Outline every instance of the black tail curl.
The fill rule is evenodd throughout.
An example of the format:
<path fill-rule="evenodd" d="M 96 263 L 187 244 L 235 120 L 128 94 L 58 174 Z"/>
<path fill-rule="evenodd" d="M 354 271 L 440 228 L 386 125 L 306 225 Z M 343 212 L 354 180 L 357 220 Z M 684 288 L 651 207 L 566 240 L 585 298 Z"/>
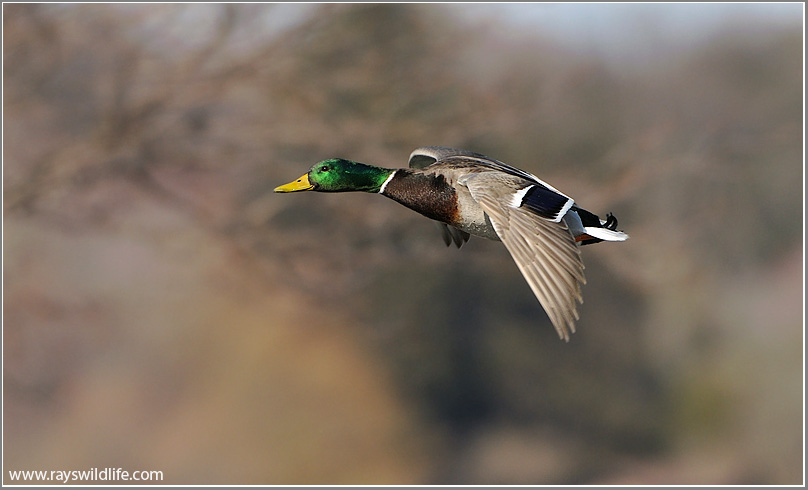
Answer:
<path fill-rule="evenodd" d="M 594 214 L 584 210 L 578 209 L 578 212 L 585 227 L 599 227 L 608 229 L 612 231 L 617 231 L 618 221 L 616 217 L 611 212 L 607 214 L 605 222 L 601 223 L 600 219 Z M 588 238 L 580 241 L 580 245 L 585 245 L 597 243 L 604 241 L 604 240 L 592 237 L 594 238 Z"/>

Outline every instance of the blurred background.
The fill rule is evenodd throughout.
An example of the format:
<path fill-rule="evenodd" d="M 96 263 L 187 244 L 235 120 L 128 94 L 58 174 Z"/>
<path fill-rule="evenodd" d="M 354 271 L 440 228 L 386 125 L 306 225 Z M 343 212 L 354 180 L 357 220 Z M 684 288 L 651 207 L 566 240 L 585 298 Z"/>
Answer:
<path fill-rule="evenodd" d="M 803 476 L 803 6 L 796 4 L 387 4 L 55 4 L 4 4 L 3 357 L 4 469 L 90 469 L 161 470 L 168 484 L 800 484 Z M 409 152 L 422 145 L 446 145 L 477 151 L 537 174 L 596 214 L 614 213 L 631 240 L 583 248 L 587 277 L 578 331 L 567 345 L 559 338 L 502 244 L 474 238 L 460 250 L 445 247 L 434 224 L 390 200 L 365 194 L 272 194 L 273 187 L 297 178 L 319 159 L 343 157 L 388 167 L 405 167 Z"/>

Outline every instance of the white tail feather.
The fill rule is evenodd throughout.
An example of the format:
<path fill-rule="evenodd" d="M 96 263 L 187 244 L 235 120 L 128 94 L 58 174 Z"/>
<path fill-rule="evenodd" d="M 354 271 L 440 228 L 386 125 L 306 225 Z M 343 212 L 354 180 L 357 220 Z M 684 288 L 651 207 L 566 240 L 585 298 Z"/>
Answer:
<path fill-rule="evenodd" d="M 600 239 L 606 241 L 624 241 L 628 239 L 629 235 L 623 232 L 610 230 L 606 228 L 594 227 L 585 227 L 584 230 L 586 234 L 594 238 Z"/>

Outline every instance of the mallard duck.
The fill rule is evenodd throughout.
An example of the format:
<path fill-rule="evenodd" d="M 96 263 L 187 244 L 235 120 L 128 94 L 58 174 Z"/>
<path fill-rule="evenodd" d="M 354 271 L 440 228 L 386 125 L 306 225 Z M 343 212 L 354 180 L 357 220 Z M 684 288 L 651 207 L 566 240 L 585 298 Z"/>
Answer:
<path fill-rule="evenodd" d="M 585 281 L 580 246 L 605 241 L 625 241 L 629 235 L 617 230 L 617 219 L 610 213 L 604 220 L 576 205 L 573 199 L 529 173 L 478 153 L 446 147 L 428 146 L 414 150 L 409 159 L 409 168 L 388 169 L 339 158 L 319 162 L 298 179 L 273 190 L 280 193 L 304 191 L 335 192 L 359 191 L 382 194 L 439 223 L 447 247 L 453 243 L 459 248 L 473 235 L 503 242 L 561 338 L 567 341 L 579 317 L 576 301 L 582 303 L 581 286 Z"/>

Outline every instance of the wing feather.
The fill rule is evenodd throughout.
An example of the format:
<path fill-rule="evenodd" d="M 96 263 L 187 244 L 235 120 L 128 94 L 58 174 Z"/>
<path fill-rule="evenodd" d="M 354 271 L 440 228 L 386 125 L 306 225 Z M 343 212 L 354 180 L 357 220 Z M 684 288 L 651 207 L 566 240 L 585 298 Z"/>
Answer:
<path fill-rule="evenodd" d="M 474 200 L 478 202 L 491 221 L 492 225 L 547 314 L 562 339 L 569 340 L 570 333 L 575 331 L 575 321 L 579 318 L 576 301 L 582 303 L 581 284 L 585 282 L 584 267 L 579 248 L 572 234 L 564 223 L 548 220 L 524 208 L 511 206 L 512 193 L 507 192 L 508 186 L 503 186 L 503 176 L 496 172 L 481 172 L 463 179 Z"/>
<path fill-rule="evenodd" d="M 434 163 L 448 158 L 461 156 L 488 159 L 488 158 L 481 154 L 465 150 L 447 147 L 435 146 L 426 146 L 415 149 L 409 156 L 409 168 L 422 169 Z"/>

